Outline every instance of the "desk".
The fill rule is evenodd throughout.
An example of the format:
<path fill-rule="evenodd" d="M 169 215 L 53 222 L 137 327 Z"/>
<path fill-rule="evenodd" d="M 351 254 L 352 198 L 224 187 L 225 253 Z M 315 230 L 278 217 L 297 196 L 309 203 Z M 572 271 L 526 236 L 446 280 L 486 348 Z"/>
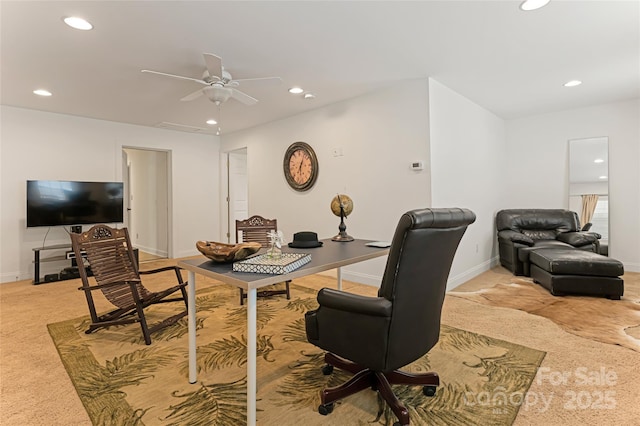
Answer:
<path fill-rule="evenodd" d="M 255 425 L 256 419 L 256 393 L 257 389 L 256 370 L 257 346 L 256 338 L 257 302 L 257 289 L 266 286 L 329 270 L 338 268 L 338 288 L 341 288 L 341 267 L 382 256 L 388 254 L 389 248 L 366 247 L 369 240 L 357 240 L 350 242 L 335 242 L 330 239 L 324 239 L 322 247 L 308 249 L 284 248 L 283 252 L 304 253 L 309 253 L 312 257 L 310 262 L 290 273 L 281 275 L 274 275 L 232 272 L 232 264 L 218 264 L 204 258 L 179 261 L 176 266 L 188 270 L 188 292 L 189 382 L 194 384 L 197 380 L 196 355 L 196 308 L 195 304 L 196 274 L 200 274 L 244 289 L 247 294 L 247 425 Z"/>

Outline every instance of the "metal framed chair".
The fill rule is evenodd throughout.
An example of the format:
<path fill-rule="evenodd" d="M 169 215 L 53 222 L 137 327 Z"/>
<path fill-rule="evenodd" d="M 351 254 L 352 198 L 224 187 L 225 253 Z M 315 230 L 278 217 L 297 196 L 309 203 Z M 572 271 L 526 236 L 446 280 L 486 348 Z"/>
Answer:
<path fill-rule="evenodd" d="M 277 231 L 277 219 L 266 219 L 258 215 L 255 215 L 245 220 L 236 220 L 236 243 L 247 242 L 257 242 L 267 247 L 269 243 L 268 233 L 271 231 Z M 286 295 L 288 301 L 290 298 L 290 281 L 285 281 L 285 289 L 281 290 L 264 290 L 256 292 L 258 297 L 265 297 L 282 294 Z M 246 294 L 243 289 L 240 289 L 240 304 L 243 305 Z"/>
<path fill-rule="evenodd" d="M 187 300 L 186 285 L 178 267 L 172 266 L 139 272 L 127 228 L 115 229 L 105 225 L 96 225 L 81 234 L 71 234 L 72 247 L 76 257 L 83 286 L 78 289 L 84 291 L 86 297 L 91 318 L 91 324 L 85 333 L 90 334 L 100 328 L 121 324 L 140 323 L 146 345 L 152 344 L 150 334 L 173 324 L 183 317 L 187 315 Z M 147 325 L 144 309 L 152 304 L 181 301 L 186 305 L 184 310 L 151 326 Z M 176 285 L 158 292 L 153 292 L 144 287 L 140 278 L 140 274 L 153 274 L 166 271 L 174 271 L 177 281 Z M 99 291 L 117 308 L 101 316 L 97 314 L 93 297 L 93 291 Z M 172 298 L 167 297 L 179 291 L 181 296 Z M 92 274 L 95 279 L 95 286 L 88 278 Z M 84 256 L 88 260 L 88 266 L 81 260 Z"/>

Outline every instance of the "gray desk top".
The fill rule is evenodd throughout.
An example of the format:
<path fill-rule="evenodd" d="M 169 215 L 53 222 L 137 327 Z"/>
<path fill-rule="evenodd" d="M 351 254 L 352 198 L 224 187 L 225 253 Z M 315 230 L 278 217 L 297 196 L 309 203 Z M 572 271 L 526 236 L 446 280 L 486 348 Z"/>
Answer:
<path fill-rule="evenodd" d="M 300 268 L 287 274 L 279 275 L 233 272 L 231 263 L 225 264 L 216 263 L 203 256 L 201 259 L 190 259 L 177 262 L 177 266 L 196 273 L 201 274 L 244 289 L 254 289 L 336 268 L 382 256 L 388 254 L 389 248 L 368 247 L 364 245 L 372 240 L 357 240 L 350 242 L 336 242 L 324 238 L 322 247 L 305 249 L 291 248 L 287 246 L 283 247 L 283 252 L 300 253 L 311 253 L 311 261 Z M 260 254 L 266 250 L 261 249 Z"/>

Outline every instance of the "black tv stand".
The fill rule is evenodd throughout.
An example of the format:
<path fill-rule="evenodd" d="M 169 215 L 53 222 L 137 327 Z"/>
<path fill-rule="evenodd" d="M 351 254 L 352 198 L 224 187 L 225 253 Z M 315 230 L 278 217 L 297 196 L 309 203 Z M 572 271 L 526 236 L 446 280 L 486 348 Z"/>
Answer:
<path fill-rule="evenodd" d="M 75 274 L 69 273 L 72 268 L 77 266 L 75 255 L 70 244 L 59 244 L 57 245 L 53 245 L 33 248 L 34 254 L 34 277 L 32 283 L 35 285 L 52 282 L 78 278 Z M 54 261 L 67 261 L 71 263 L 71 268 L 64 268 L 60 274 L 47 274 L 42 280 L 40 276 L 40 264 L 43 262 L 51 262 Z M 41 251 L 48 251 L 50 250 L 64 251 L 64 254 L 59 254 L 41 259 L 40 254 Z M 139 267 L 139 261 L 138 248 L 133 249 L 136 261 Z"/>

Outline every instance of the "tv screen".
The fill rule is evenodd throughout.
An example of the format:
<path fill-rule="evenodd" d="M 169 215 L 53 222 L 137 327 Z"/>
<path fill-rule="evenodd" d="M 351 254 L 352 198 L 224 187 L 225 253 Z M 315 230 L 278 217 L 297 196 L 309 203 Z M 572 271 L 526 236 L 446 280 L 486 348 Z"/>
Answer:
<path fill-rule="evenodd" d="M 123 222 L 124 190 L 122 182 L 89 182 L 67 181 L 37 180 L 28 180 L 27 185 L 27 227 L 74 225 L 104 223 L 118 223 Z"/>

